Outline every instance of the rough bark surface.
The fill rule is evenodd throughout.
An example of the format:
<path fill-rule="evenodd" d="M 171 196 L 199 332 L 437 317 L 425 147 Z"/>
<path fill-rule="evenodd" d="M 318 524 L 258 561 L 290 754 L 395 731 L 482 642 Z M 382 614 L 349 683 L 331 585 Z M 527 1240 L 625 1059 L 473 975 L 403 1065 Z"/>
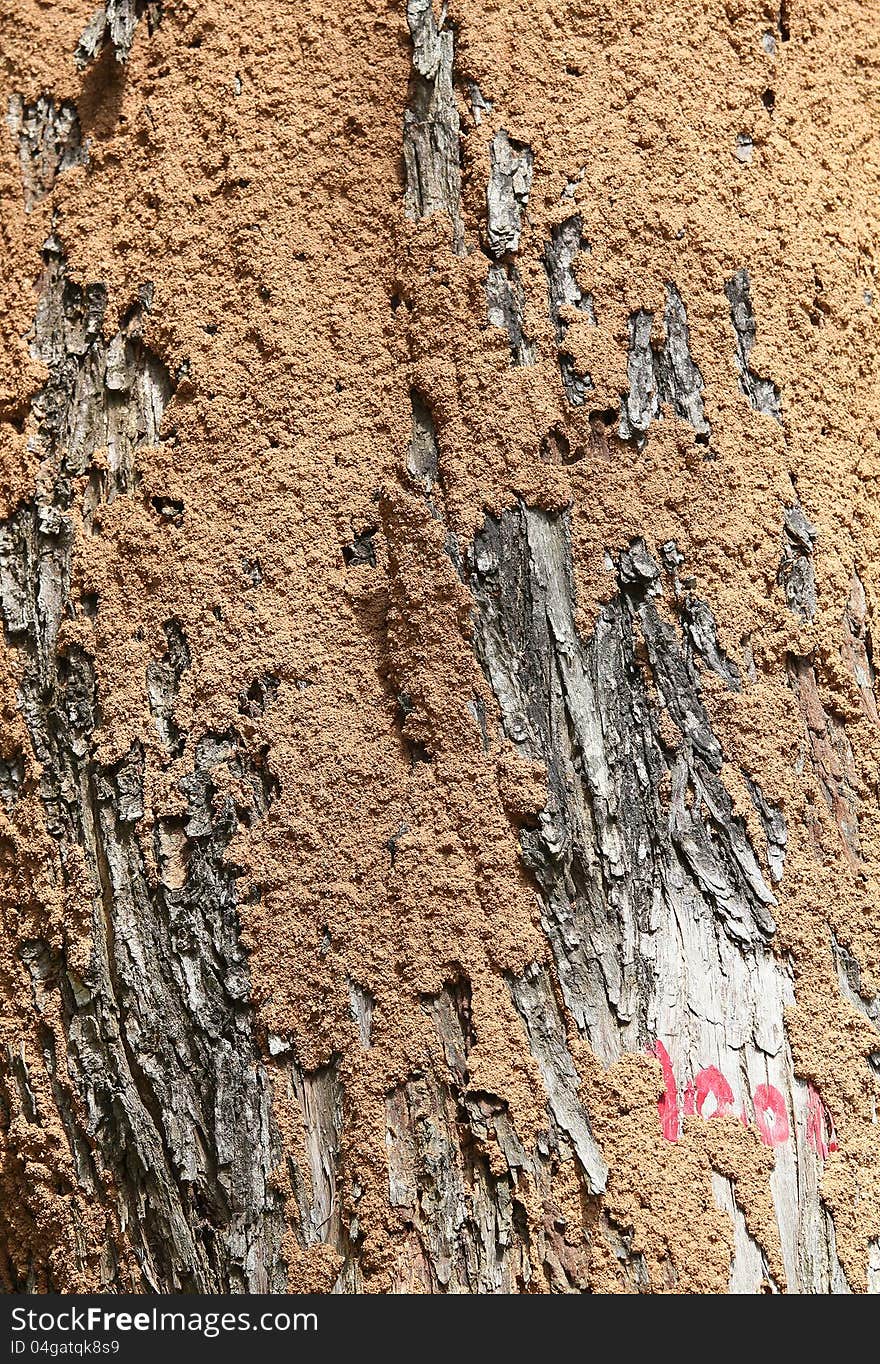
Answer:
<path fill-rule="evenodd" d="M 459 140 L 460 122 L 453 84 L 453 34 L 446 21 L 445 6 L 438 24 L 430 0 L 407 0 L 407 21 L 413 44 L 410 104 L 405 112 L 403 147 L 406 172 L 406 213 L 416 219 L 442 211 L 451 221 L 453 249 L 460 255 L 463 250 L 463 227 L 460 214 Z"/>
<path fill-rule="evenodd" d="M 102 505 L 133 490 L 137 448 L 156 444 L 172 385 L 165 366 L 140 338 L 152 289 L 148 284 L 113 335 L 105 336 L 106 290 L 99 284 L 83 290 L 70 282 L 58 242 L 48 239 L 30 350 L 48 369 L 48 380 L 34 401 L 38 448 L 48 478 L 42 498 L 0 526 L 0 596 L 7 646 L 19 656 L 19 703 L 38 767 L 40 797 L 61 883 L 77 884 L 91 922 L 92 951 L 80 964 L 39 937 L 22 942 L 18 951 L 31 979 L 31 1009 L 43 1038 L 44 1079 L 62 1119 L 80 1189 L 106 1208 L 120 1230 L 119 1259 L 104 1264 L 105 1287 L 139 1283 L 156 1291 L 266 1291 L 282 1287 L 280 1200 L 270 1181 L 277 1157 L 267 1078 L 255 1052 L 247 961 L 239 943 L 234 870 L 226 863 L 226 847 L 240 824 L 263 817 L 272 795 L 272 776 L 246 756 L 236 735 L 203 735 L 195 745 L 192 770 L 180 778 L 181 814 L 142 833 L 144 754 L 137 743 L 118 764 L 102 765 L 91 749 L 100 714 L 94 663 L 76 643 L 59 643 L 61 620 L 93 611 L 95 603 L 71 590 L 71 549 L 78 534 L 95 534 Z M 167 622 L 168 654 L 147 670 L 147 686 L 160 740 L 172 758 L 182 750 L 173 710 L 179 681 L 191 660 L 180 624 Z M 25 1061 L 7 1050 L 0 1067 L 33 1125 L 44 1121 Z M 12 1289 L 57 1288 L 50 1278 L 40 1282 L 32 1265 L 11 1259 L 8 1270 Z M 55 1014 L 62 1036 L 39 1019 Z"/>
<path fill-rule="evenodd" d="M 720 1108 L 765 1125 L 791 1127 L 795 1140 L 781 1144 L 772 1184 L 787 1283 L 804 1292 L 836 1291 L 846 1282 L 835 1253 L 832 1225 L 818 1199 L 819 1158 L 807 1141 L 812 1102 L 807 1085 L 796 1080 L 784 1026 L 784 1008 L 794 1000 L 790 973 L 772 955 L 775 897 L 769 883 L 782 877 L 786 823 L 747 779 L 768 840 L 758 855 L 719 775 L 724 757 L 701 698 L 700 667 L 710 667 L 737 688 L 740 680 L 718 650 L 711 610 L 703 602 L 682 602 L 682 632 L 661 615 L 662 572 L 638 539 L 621 553 L 617 569 L 618 594 L 603 610 L 593 636 L 584 643 L 575 628 L 571 555 L 564 519 L 521 507 L 488 524 L 473 546 L 469 579 L 478 604 L 477 651 L 498 703 L 506 733 L 522 754 L 546 765 L 550 797 L 535 829 L 522 832 L 523 855 L 542 891 L 542 915 L 568 1011 L 596 1055 L 609 1066 L 625 1052 L 663 1048 L 667 1093 L 690 1094 L 691 1111 L 708 1117 Z M 748 1270 L 735 1258 L 731 1274 L 741 1291 L 759 1292 L 765 1258 L 750 1253 Z M 785 1096 L 785 1111 L 767 1116 L 759 1109 L 769 1086 Z M 679 1117 L 670 1106 L 664 1116 L 667 1137 L 677 1138 Z M 710 1067 L 730 1083 L 713 1089 Z M 671 543 L 665 557 L 681 564 Z"/>
<path fill-rule="evenodd" d="M 332 7 L 137 0 L 12 0 L 0 17 L 6 120 L 0 162 L 5 267 L 0 290 L 0 1287 L 23 1292 L 880 1292 L 880 800 L 880 732 L 873 636 L 880 583 L 877 300 L 876 31 L 862 7 L 681 1 L 644 12 L 579 4 L 342 0 Z"/>
<path fill-rule="evenodd" d="M 550 317 L 560 349 L 560 368 L 566 395 L 571 405 L 582 406 L 586 400 L 586 392 L 593 387 L 589 374 L 580 375 L 576 372 L 572 360 L 564 351 L 564 343 L 569 321 L 563 310 L 569 307 L 585 315 L 589 325 L 596 325 L 594 302 L 590 291 L 582 291 L 576 277 L 575 264 L 580 251 L 590 249 L 583 237 L 583 221 L 576 214 L 554 229 L 551 240 L 544 248 L 544 264 L 547 275 Z"/>
<path fill-rule="evenodd" d="M 687 313 L 679 291 L 674 284 L 667 284 L 664 317 L 665 336 L 661 345 L 652 343 L 653 314 L 640 309 L 629 320 L 630 341 L 628 367 L 629 391 L 623 402 L 619 436 L 644 444 L 651 421 L 660 416 L 664 404 L 694 428 L 698 440 L 708 443 L 711 429 L 704 415 L 702 392 L 704 386 L 702 376 L 691 355 Z"/>

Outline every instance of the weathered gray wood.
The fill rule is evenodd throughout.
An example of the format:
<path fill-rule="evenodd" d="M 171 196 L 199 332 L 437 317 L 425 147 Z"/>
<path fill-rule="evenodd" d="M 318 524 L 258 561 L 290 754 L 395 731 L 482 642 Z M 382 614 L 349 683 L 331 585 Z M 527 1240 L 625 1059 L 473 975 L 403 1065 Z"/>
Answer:
<path fill-rule="evenodd" d="M 783 548 L 778 574 L 789 608 L 806 623 L 813 622 L 817 608 L 816 585 L 812 556 L 817 533 L 798 504 L 785 508 L 783 531 Z"/>
<path fill-rule="evenodd" d="M 820 1159 L 807 1138 L 811 1096 L 792 1066 L 783 1010 L 795 1000 L 791 971 L 775 954 L 774 889 L 784 874 L 788 829 L 756 773 L 740 773 L 764 836 L 753 839 L 735 809 L 729 770 L 702 687 L 707 671 L 734 692 L 755 680 L 752 660 L 726 654 L 714 616 L 674 541 L 653 549 L 639 537 L 615 550 L 612 596 L 586 637 L 575 626 L 574 576 L 566 518 L 522 503 L 487 521 L 468 548 L 447 529 L 441 447 L 428 393 L 414 390 L 406 473 L 445 534 L 445 551 L 473 596 L 474 649 L 497 702 L 501 732 L 482 698 L 466 698 L 485 751 L 502 738 L 547 768 L 549 801 L 536 819 L 519 826 L 523 859 L 537 890 L 548 955 L 508 978 L 510 1021 L 533 1057 L 539 1131 L 518 1133 L 504 1097 L 473 1088 L 469 1056 L 475 1044 L 469 981 L 461 971 L 424 1002 L 426 1049 L 395 1076 L 385 1096 L 388 1195 L 400 1232 L 394 1291 L 584 1291 L 589 1285 L 583 1230 L 610 1246 L 627 1289 L 655 1289 L 645 1258 L 601 1203 L 609 1171 L 593 1132 L 575 1059 L 582 1039 L 605 1064 L 663 1043 L 680 1094 L 711 1063 L 731 1081 L 733 1112 L 756 1119 L 755 1086 L 770 1083 L 782 1094 L 792 1139 L 778 1149 L 771 1185 L 789 1290 L 847 1292 L 831 1218 L 819 1195 Z M 95 758 L 100 699 L 95 663 L 82 648 L 58 645 L 62 618 L 94 614 L 101 604 L 72 589 L 72 533 L 108 501 L 138 495 L 137 451 L 158 442 L 174 379 L 144 340 L 149 285 L 115 330 L 106 325 L 107 289 L 69 281 L 59 241 L 48 239 L 31 350 L 50 375 L 34 406 L 40 491 L 0 527 L 0 610 L 19 674 L 30 749 L 0 759 L 0 798 L 8 810 L 36 786 L 59 854 L 52 871 L 62 897 L 86 884 L 93 952 L 84 970 L 48 932 L 19 948 L 32 1024 L 41 1041 L 46 1083 L 21 1051 L 0 1054 L 0 1111 L 39 1125 L 46 1084 L 60 1116 L 77 1178 L 139 1267 L 135 1288 L 255 1292 L 286 1287 L 283 1235 L 338 1256 L 335 1292 L 363 1290 L 361 1195 L 346 1161 L 347 1074 L 342 1056 L 307 1070 L 288 1037 L 269 1034 L 267 1058 L 255 1039 L 248 964 L 239 936 L 237 879 L 227 851 L 240 826 L 265 819 L 277 788 L 264 756 L 236 730 L 189 735 L 177 724 L 177 697 L 192 660 L 183 622 L 164 621 L 165 649 L 147 668 L 144 687 L 162 763 L 172 764 L 183 813 L 147 822 L 144 751 L 137 743 L 113 766 Z M 453 23 L 427 0 L 408 0 L 413 66 L 403 133 L 406 214 L 414 221 L 445 214 L 453 253 L 465 254 L 458 92 L 479 126 L 495 103 L 471 80 L 456 85 Z M 480 243 L 488 259 L 485 290 L 489 324 L 506 330 L 513 365 L 534 364 L 538 344 L 528 335 L 521 260 L 534 165 L 532 150 L 502 127 L 489 140 L 490 171 Z M 641 449 L 665 405 L 706 441 L 711 437 L 682 294 L 668 282 L 661 338 L 648 311 L 634 312 L 619 432 Z M 860 866 L 855 764 L 843 722 L 821 704 L 819 663 L 792 657 L 790 681 L 804 717 L 804 746 L 854 867 Z M 555 228 L 543 251 L 547 306 L 567 403 L 583 408 L 593 384 L 566 349 L 571 325 L 596 325 L 594 300 L 578 281 L 578 254 L 589 251 L 576 213 Z M 75 108 L 45 95 L 9 106 L 29 210 L 85 155 Z M 805 625 L 816 619 L 815 530 L 796 503 L 785 511 L 779 580 L 790 608 Z M 749 1230 L 732 1181 L 715 1172 L 711 1188 L 732 1229 L 731 1291 L 775 1290 L 767 1250 Z M 157 23 L 159 6 L 143 0 L 106 0 L 82 36 L 76 60 L 126 61 L 141 17 Z M 749 367 L 757 331 L 745 270 L 727 284 L 741 390 L 755 409 L 782 421 L 779 389 Z M 865 715 L 878 722 L 865 590 L 854 572 L 841 644 Z M 880 1009 L 849 946 L 831 939 L 843 996 L 880 1031 Z M 373 994 L 346 976 L 355 1057 L 374 1063 Z M 360 522 L 342 552 L 347 569 L 377 568 L 380 528 Z M 264 673 L 238 693 L 239 714 L 256 720 L 275 702 L 279 679 Z M 280 1173 L 279 1104 L 300 1140 Z M 880 1292 L 880 1248 L 871 1245 L 868 1285 Z M 34 1287 L 33 1265 L 15 1264 L 13 1287 Z M 108 1252 L 106 1286 L 130 1286 Z M 179 519 L 181 505 L 158 496 L 156 515 Z M 256 586 L 263 574 L 256 560 L 245 571 Z M 585 170 L 562 191 L 570 200 Z"/>
<path fill-rule="evenodd" d="M 497 260 L 518 251 L 523 222 L 523 215 L 528 203 L 533 173 L 534 155 L 528 146 L 510 137 L 503 127 L 493 137 L 490 150 L 491 168 L 486 194 L 487 217 L 485 239 L 487 250 Z"/>
<path fill-rule="evenodd" d="M 782 422 L 780 391 L 772 381 L 757 374 L 750 367 L 749 360 L 756 338 L 757 330 L 751 298 L 748 272 L 743 267 L 727 283 L 725 287 L 730 306 L 731 318 L 735 335 L 735 356 L 741 390 L 755 410 Z"/>
<path fill-rule="evenodd" d="M 523 755 L 546 764 L 550 797 L 536 828 L 522 831 L 523 854 L 541 889 L 542 923 L 551 944 L 567 1011 L 597 1055 L 609 1065 L 625 1051 L 642 1051 L 660 1039 L 668 1052 L 680 1095 L 704 1067 L 715 1066 L 731 1083 L 733 1111 L 750 1116 L 757 1085 L 772 1085 L 785 1099 L 792 1140 L 779 1146 L 771 1183 L 789 1289 L 842 1292 L 844 1281 L 834 1248 L 833 1228 L 818 1195 L 819 1159 L 807 1140 L 809 1087 L 796 1078 L 785 1033 L 784 1008 L 793 1001 L 792 977 L 770 948 L 774 930 L 770 856 L 778 872 L 784 825 L 755 785 L 755 799 L 773 841 L 772 852 L 754 850 L 720 775 L 723 755 L 702 701 L 695 642 L 730 682 L 738 680 L 721 657 L 704 609 L 699 631 L 680 634 L 656 609 L 664 590 L 661 571 L 639 540 L 618 556 L 618 594 L 602 612 L 591 639 L 582 641 L 575 627 L 570 549 L 564 518 L 521 506 L 487 522 L 468 557 L 468 581 L 476 598 L 475 648 L 499 705 L 506 735 Z M 652 683 L 635 660 L 639 641 L 647 653 Z M 748 1272 L 737 1265 L 738 1284 Z"/>
<path fill-rule="evenodd" d="M 106 49 L 110 49 L 115 60 L 121 63 L 126 61 L 130 52 L 138 22 L 146 16 L 151 33 L 161 20 L 161 0 L 105 0 L 95 12 L 80 37 L 74 55 L 78 66 L 85 67 Z"/>
<path fill-rule="evenodd" d="M 412 218 L 423 218 L 439 212 L 447 215 L 451 224 L 453 248 L 457 254 L 464 254 L 464 228 L 461 216 L 459 150 L 460 122 L 453 83 L 454 40 L 451 29 L 447 27 L 445 5 L 438 24 L 430 0 L 407 0 L 407 20 L 413 43 L 413 68 L 409 104 L 404 116 L 403 147 L 406 174 L 405 211 Z"/>
<path fill-rule="evenodd" d="M 186 815 L 157 820 L 153 833 L 142 833 L 144 757 L 139 745 L 109 768 L 92 754 L 100 700 L 92 660 L 80 647 L 58 648 L 61 616 L 93 612 L 96 604 L 71 596 L 70 558 L 74 521 L 89 523 L 98 505 L 134 490 L 138 447 L 157 442 L 172 379 L 141 337 L 152 291 L 146 286 L 114 335 L 104 333 L 106 290 L 98 283 L 83 289 L 69 281 L 59 244 L 48 239 L 30 350 L 48 369 L 48 379 L 34 403 L 39 449 L 49 475 L 39 495 L 0 527 L 0 604 L 8 646 L 20 661 L 20 703 L 33 751 L 6 765 L 17 781 L 38 780 L 48 829 L 59 850 L 53 872 L 63 893 L 92 889 L 91 956 L 85 971 L 69 962 L 64 945 L 41 938 L 23 944 L 20 955 L 31 982 L 31 1013 L 45 1040 L 44 1060 L 80 1184 L 115 1224 L 117 1244 L 131 1248 L 145 1289 L 261 1292 L 284 1287 L 282 1202 L 272 1178 L 279 1155 L 268 1082 L 255 1041 L 247 959 L 239 942 L 235 874 L 224 855 L 241 819 L 261 819 L 273 795 L 272 778 L 234 733 L 202 736 L 187 755 L 179 784 Z M 184 631 L 175 620 L 165 624 L 169 651 L 151 667 L 145 680 L 159 737 L 172 758 L 181 755 L 184 740 L 173 721 L 177 687 L 190 659 Z M 11 1111 L 22 1102 L 21 1061 L 0 1057 L 0 1088 Z M 215 774 L 222 768 L 235 780 L 245 806 L 219 795 Z M 59 1000 L 66 1063 L 60 1066 L 49 1023 Z M 107 1287 L 115 1287 L 119 1267 L 108 1260 Z M 85 494 L 77 499 L 73 479 L 85 476 Z M 28 1286 L 28 1265 L 20 1265 L 18 1287 Z"/>
<path fill-rule="evenodd" d="M 591 293 L 582 291 L 576 277 L 574 269 L 578 254 L 590 251 L 583 234 L 583 221 L 579 215 L 573 215 L 553 230 L 551 239 L 544 247 L 544 266 L 548 282 L 549 313 L 559 348 L 560 369 L 566 396 L 573 406 L 584 406 L 587 391 L 594 387 L 590 374 L 577 374 L 571 357 L 566 351 L 564 342 L 570 324 L 562 311 L 568 307 L 583 313 L 589 325 L 596 326 L 594 301 Z"/>
<path fill-rule="evenodd" d="M 18 146 L 26 212 L 30 211 L 52 188 L 58 175 L 88 159 L 83 145 L 77 110 L 70 101 L 62 101 L 57 106 L 51 95 L 41 94 L 33 105 L 27 105 L 19 94 L 10 98 L 6 125 Z"/>
<path fill-rule="evenodd" d="M 516 265 L 512 262 L 501 264 L 493 262 L 489 264 L 486 280 L 487 317 L 490 325 L 506 329 L 508 334 L 512 364 L 517 365 L 533 365 L 536 357 L 536 344 L 525 335 L 523 317 L 525 302 L 522 281 Z"/>
<path fill-rule="evenodd" d="M 406 469 L 409 475 L 421 485 L 428 496 L 439 482 L 439 454 L 433 418 L 429 409 L 421 396 L 414 389 L 411 393 L 412 419 L 411 437 L 407 453 Z"/>
<path fill-rule="evenodd" d="M 659 346 L 651 342 L 654 314 L 640 309 L 629 318 L 628 394 L 623 399 L 619 432 L 622 439 L 633 440 L 640 446 L 644 444 L 651 421 L 659 417 L 664 403 L 694 428 L 698 440 L 707 442 L 712 432 L 704 414 L 702 394 L 704 385 L 702 376 L 690 353 L 690 336 L 685 306 L 676 285 L 667 283 L 664 315 L 664 338 Z"/>
<path fill-rule="evenodd" d="M 558 1292 L 583 1291 L 587 1283 L 584 1259 L 566 1237 L 567 1223 L 558 1201 L 559 1174 L 567 1169 L 585 1198 L 593 1182 L 604 1182 L 605 1172 L 576 1091 L 577 1081 L 546 974 L 536 969 L 520 981 L 511 981 L 511 992 L 538 1038 L 537 1049 L 551 1088 L 547 1127 L 529 1152 L 518 1138 L 502 1098 L 469 1088 L 468 1055 L 473 1042 L 469 984 L 460 977 L 424 1003 L 435 1027 L 442 1065 L 432 1062 L 388 1095 L 386 1113 L 390 1201 L 404 1219 L 406 1235 L 395 1273 L 394 1292 L 435 1291 L 483 1293 L 528 1291 L 536 1281 Z M 537 1203 L 544 1215 L 537 1223 L 527 1210 Z M 500 1149 L 507 1171 L 497 1172 L 497 1153 Z M 540 1009 L 531 1010 L 532 997 L 542 1000 Z"/>

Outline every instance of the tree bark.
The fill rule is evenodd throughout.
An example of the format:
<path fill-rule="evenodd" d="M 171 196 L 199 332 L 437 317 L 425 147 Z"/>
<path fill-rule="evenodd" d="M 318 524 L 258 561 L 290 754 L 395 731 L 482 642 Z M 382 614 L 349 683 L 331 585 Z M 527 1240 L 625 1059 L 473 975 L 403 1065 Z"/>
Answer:
<path fill-rule="evenodd" d="M 880 732 L 872 636 L 878 592 L 876 203 L 877 37 L 860 6 L 673 5 L 657 15 L 626 4 L 349 3 L 324 8 L 107 0 L 95 13 L 16 0 L 0 23 L 7 73 L 2 420 L 0 811 L 0 1284 L 11 1292 L 880 1292 L 880 916 Z"/>

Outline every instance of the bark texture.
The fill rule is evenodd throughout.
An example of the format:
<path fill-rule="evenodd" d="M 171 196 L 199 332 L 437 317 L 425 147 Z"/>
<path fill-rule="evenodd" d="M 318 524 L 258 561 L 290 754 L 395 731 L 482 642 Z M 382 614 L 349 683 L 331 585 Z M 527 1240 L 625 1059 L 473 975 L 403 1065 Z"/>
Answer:
<path fill-rule="evenodd" d="M 674 4 L 654 13 L 561 0 L 497 6 L 341 0 L 334 8 L 111 0 L 97 8 L 14 0 L 2 22 L 7 122 L 0 181 L 5 215 L 0 410 L 0 1283 L 7 1292 L 880 1292 L 880 918 L 880 732 L 873 636 L 880 581 L 877 414 L 876 157 L 878 38 L 860 7 Z"/>

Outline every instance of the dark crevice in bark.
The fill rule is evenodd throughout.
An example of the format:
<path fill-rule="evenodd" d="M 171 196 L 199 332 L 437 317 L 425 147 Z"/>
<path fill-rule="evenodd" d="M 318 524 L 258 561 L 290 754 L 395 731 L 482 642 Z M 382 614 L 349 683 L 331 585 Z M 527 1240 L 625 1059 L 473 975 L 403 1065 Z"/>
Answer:
<path fill-rule="evenodd" d="M 369 526 L 354 534 L 352 541 L 343 546 L 342 553 L 346 568 L 365 566 L 375 568 L 377 564 L 375 549 L 373 538 L 376 533 L 377 527 Z"/>
<path fill-rule="evenodd" d="M 858 819 L 859 805 L 858 789 L 859 781 L 854 755 L 843 718 L 833 710 L 827 710 L 821 698 L 819 678 L 813 658 L 790 655 L 788 661 L 789 682 L 797 699 L 803 719 L 808 759 L 815 773 L 821 793 L 839 832 L 843 853 L 853 872 L 861 873 L 862 858 Z M 817 817 L 813 816 L 813 839 L 818 855 L 824 856 L 822 829 Z"/>
<path fill-rule="evenodd" d="M 494 105 L 492 101 L 486 99 L 478 83 L 467 79 L 464 84 L 467 99 L 470 104 L 474 124 L 478 127 L 484 114 L 488 115 L 492 112 Z"/>
<path fill-rule="evenodd" d="M 420 483 L 428 497 L 440 481 L 439 470 L 439 450 L 434 422 L 430 409 L 421 395 L 414 388 L 411 392 L 412 420 L 411 437 L 407 454 L 406 467 L 410 477 Z"/>
<path fill-rule="evenodd" d="M 524 211 L 528 202 L 533 172 L 534 156 L 529 147 L 510 138 L 506 130 L 501 129 L 494 135 L 490 149 L 490 176 L 486 193 L 487 214 L 483 248 L 490 261 L 485 286 L 488 322 L 507 331 L 512 365 L 529 366 L 535 364 L 536 348 L 535 340 L 527 335 L 524 322 L 525 298 L 520 272 L 513 257 L 518 253 Z"/>
<path fill-rule="evenodd" d="M 858 571 L 854 568 L 849 591 L 845 616 L 845 627 L 841 652 L 844 664 L 854 679 L 858 690 L 859 702 L 863 715 L 875 724 L 880 725 L 875 689 L 876 683 L 871 616 L 863 583 Z"/>
<path fill-rule="evenodd" d="M 511 977 L 509 982 L 512 998 L 526 1030 L 531 1051 L 538 1063 L 548 1100 L 548 1110 L 557 1128 L 569 1141 L 583 1170 L 589 1192 L 594 1195 L 605 1191 L 608 1168 L 593 1137 L 588 1117 L 578 1094 L 580 1080 L 569 1050 L 564 1020 L 556 1000 L 551 978 L 546 968 L 533 964 L 519 977 Z"/>
<path fill-rule="evenodd" d="M 357 1027 L 359 1039 L 362 1049 L 369 1050 L 372 1044 L 372 1018 L 375 1005 L 375 999 L 369 990 L 355 981 L 350 979 L 348 983 L 349 989 L 349 1007 L 350 1017 Z"/>
<path fill-rule="evenodd" d="M 831 938 L 832 946 L 839 984 L 844 997 L 870 1021 L 878 1033 L 878 1049 L 870 1055 L 870 1062 L 880 1077 L 880 995 L 872 998 L 864 989 L 861 970 L 856 959 L 845 945 L 840 943 L 832 931 Z"/>
<path fill-rule="evenodd" d="M 280 679 L 272 674 L 263 674 L 252 681 L 246 690 L 239 693 L 238 702 L 239 713 L 248 718 L 255 720 L 263 716 L 273 704 L 277 697 L 280 685 Z"/>
<path fill-rule="evenodd" d="M 15 753 L 0 759 L 0 799 L 7 813 L 12 813 L 18 803 L 24 776 L 23 754 Z"/>

